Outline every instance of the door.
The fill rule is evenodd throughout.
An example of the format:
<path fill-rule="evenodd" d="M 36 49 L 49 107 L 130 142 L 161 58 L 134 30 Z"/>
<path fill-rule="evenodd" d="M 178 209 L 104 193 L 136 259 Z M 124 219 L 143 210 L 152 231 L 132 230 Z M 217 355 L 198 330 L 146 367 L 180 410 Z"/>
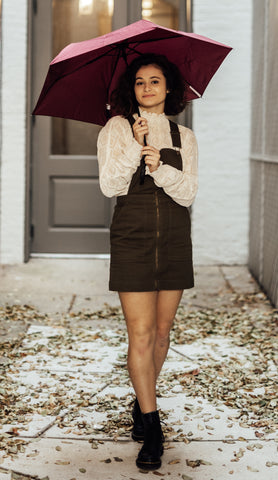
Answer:
<path fill-rule="evenodd" d="M 96 141 L 100 127 L 90 124 L 57 118 L 37 117 L 33 118 L 32 141 L 32 204 L 31 253 L 49 253 L 96 254 L 109 252 L 109 229 L 113 208 L 113 201 L 103 196 L 99 186 Z M 102 35 L 112 30 L 113 10 L 113 0 L 35 0 L 33 4 L 32 55 L 33 60 L 32 67 L 32 105 L 34 106 L 39 95 L 51 59 L 67 44 Z M 118 2 L 120 9 L 128 6 Z M 126 17 L 122 14 L 121 19 Z"/>
<path fill-rule="evenodd" d="M 114 201 L 103 196 L 100 190 L 99 185 L 96 142 L 100 127 L 86 123 L 62 119 L 37 116 L 33 117 L 32 134 L 31 174 L 32 184 L 31 213 L 31 253 L 86 254 L 101 254 L 109 252 L 109 228 L 113 211 Z M 189 0 L 156 0 L 152 1 L 108 0 L 33 0 L 32 35 L 32 104 L 34 108 L 43 84 L 50 61 L 65 45 L 101 35 L 138 20 L 142 17 L 163 25 L 175 28 L 179 25 L 184 30 L 187 16 L 185 7 Z"/>

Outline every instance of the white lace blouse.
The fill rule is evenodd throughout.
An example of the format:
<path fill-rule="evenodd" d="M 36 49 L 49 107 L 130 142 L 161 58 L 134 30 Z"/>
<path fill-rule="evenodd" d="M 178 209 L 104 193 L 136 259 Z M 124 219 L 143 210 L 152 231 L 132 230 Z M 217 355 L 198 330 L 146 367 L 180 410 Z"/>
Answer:
<path fill-rule="evenodd" d="M 110 119 L 100 132 L 97 143 L 100 180 L 100 187 L 104 195 L 108 197 L 126 195 L 133 175 L 140 164 L 142 146 L 135 140 L 128 120 L 120 116 L 115 116 Z M 163 189 L 174 201 L 183 206 L 190 206 L 193 202 L 197 192 L 198 183 L 197 172 L 197 143 L 194 133 L 186 127 L 179 125 L 181 140 L 181 154 L 183 165 L 182 171 L 161 162 L 157 170 L 151 173 L 146 166 L 146 174 L 152 176 L 155 184 Z M 164 113 L 160 114 L 147 112 L 140 109 L 140 115 L 147 119 L 149 128 L 149 134 L 146 139 L 147 144 L 159 149 L 172 147 L 169 121 Z M 138 118 L 136 113 L 133 118 Z"/>

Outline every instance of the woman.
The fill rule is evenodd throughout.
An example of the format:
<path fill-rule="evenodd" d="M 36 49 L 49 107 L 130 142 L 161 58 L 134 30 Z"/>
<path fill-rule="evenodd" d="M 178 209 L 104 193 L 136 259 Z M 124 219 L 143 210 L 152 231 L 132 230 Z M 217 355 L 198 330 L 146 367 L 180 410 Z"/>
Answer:
<path fill-rule="evenodd" d="M 132 436 L 133 440 L 145 440 L 135 464 L 140 468 L 151 470 L 160 468 L 163 449 L 163 438 L 156 401 L 156 382 L 168 351 L 170 330 L 184 289 L 193 287 L 192 249 L 190 231 L 190 219 L 187 207 L 192 204 L 197 190 L 197 149 L 195 137 L 191 130 L 183 126 L 178 126 L 167 119 L 166 115 L 176 115 L 185 108 L 184 93 L 184 83 L 178 68 L 161 55 L 145 54 L 134 60 L 121 78 L 112 96 L 111 107 L 118 115 L 111 118 L 98 136 L 98 153 L 101 191 L 108 197 L 117 196 L 117 201 L 111 227 L 111 237 L 110 290 L 118 291 L 127 326 L 129 342 L 128 355 L 128 370 L 136 394 L 136 398 L 132 414 L 134 422 Z M 141 156 L 145 156 L 146 174 L 143 184 Z"/>

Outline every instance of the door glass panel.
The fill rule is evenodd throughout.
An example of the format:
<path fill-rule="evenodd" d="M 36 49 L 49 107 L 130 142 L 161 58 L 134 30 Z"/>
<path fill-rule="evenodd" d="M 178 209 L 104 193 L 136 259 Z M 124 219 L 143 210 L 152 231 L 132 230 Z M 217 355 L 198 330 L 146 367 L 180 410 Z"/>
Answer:
<path fill-rule="evenodd" d="M 142 0 L 142 19 L 149 20 L 159 25 L 163 26 L 167 28 L 178 29 L 179 23 L 179 14 L 178 16 L 179 8 L 179 0 Z"/>
<path fill-rule="evenodd" d="M 68 44 L 85 40 L 99 36 L 110 32 L 112 28 L 112 20 L 114 4 L 113 0 L 52 0 L 52 20 L 53 24 L 52 33 L 52 53 L 53 58 Z M 52 118 L 52 133 L 51 154 L 92 155 L 96 155 L 96 142 L 98 133 L 101 127 L 91 124 L 58 118 Z"/>

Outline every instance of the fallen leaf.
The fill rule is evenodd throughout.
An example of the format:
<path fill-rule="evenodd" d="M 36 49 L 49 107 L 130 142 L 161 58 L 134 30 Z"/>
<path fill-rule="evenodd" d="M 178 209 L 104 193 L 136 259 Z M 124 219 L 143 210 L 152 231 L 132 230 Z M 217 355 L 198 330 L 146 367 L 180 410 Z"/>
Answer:
<path fill-rule="evenodd" d="M 278 463 L 273 461 L 271 462 L 272 461 L 267 461 L 266 464 L 267 467 L 278 466 Z"/>
<path fill-rule="evenodd" d="M 190 460 L 186 459 L 186 463 L 188 467 L 189 466 L 193 468 L 199 467 L 201 464 L 201 460 Z"/>
<path fill-rule="evenodd" d="M 247 465 L 247 470 L 251 471 L 252 472 L 259 472 L 259 470 L 254 467 L 248 466 Z"/>

